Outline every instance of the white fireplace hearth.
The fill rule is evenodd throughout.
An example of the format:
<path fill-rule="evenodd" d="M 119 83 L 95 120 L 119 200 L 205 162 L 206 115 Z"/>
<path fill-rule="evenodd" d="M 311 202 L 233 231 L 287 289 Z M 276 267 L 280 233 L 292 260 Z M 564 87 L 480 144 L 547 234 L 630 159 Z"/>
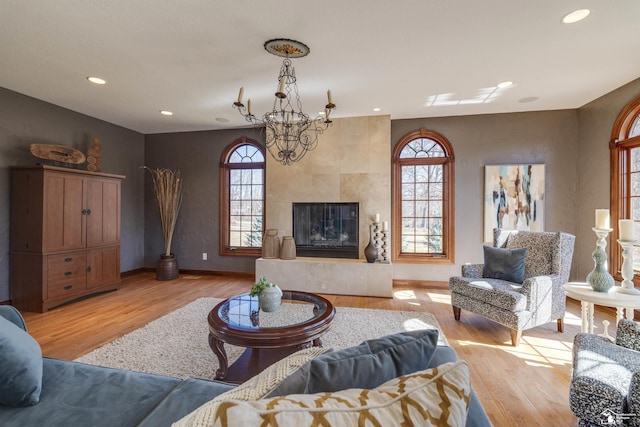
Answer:
<path fill-rule="evenodd" d="M 358 259 L 348 259 L 305 257 L 299 257 L 293 260 L 267 259 L 260 258 L 255 261 L 256 280 L 263 276 L 270 282 L 277 284 L 282 290 L 292 290 L 328 294 L 386 297 L 393 297 L 393 264 L 375 263 L 368 263 L 364 260 Z"/>

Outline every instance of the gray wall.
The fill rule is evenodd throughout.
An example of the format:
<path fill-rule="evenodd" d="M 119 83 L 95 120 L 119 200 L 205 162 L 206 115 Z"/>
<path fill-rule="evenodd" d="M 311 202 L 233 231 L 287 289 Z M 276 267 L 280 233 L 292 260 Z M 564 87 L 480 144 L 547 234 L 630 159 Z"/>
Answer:
<path fill-rule="evenodd" d="M 263 142 L 262 135 L 250 129 L 145 135 L 4 89 L 0 88 L 0 301 L 9 300 L 9 166 L 39 163 L 28 151 L 30 143 L 51 143 L 71 146 L 85 151 L 92 136 L 99 136 L 103 142 L 102 163 L 104 172 L 126 175 L 122 189 L 122 228 L 121 271 L 128 271 L 143 267 L 154 267 L 163 247 L 160 225 L 149 176 L 139 166 L 181 168 L 185 182 L 185 199 L 178 223 L 173 248 L 182 269 L 253 272 L 254 260 L 250 257 L 219 257 L 218 252 L 219 165 L 221 152 L 228 143 L 243 135 Z M 482 260 L 483 224 L 483 165 L 488 164 L 513 163 L 545 163 L 547 179 L 545 229 L 566 231 L 577 235 L 572 278 L 581 281 L 594 266 L 590 256 L 596 242 L 592 230 L 595 208 L 609 207 L 609 158 L 608 145 L 612 126 L 621 109 L 632 99 L 640 94 L 640 78 L 576 110 L 403 120 L 391 121 L 391 147 L 407 132 L 423 127 L 440 132 L 452 142 L 456 157 L 456 262 L 454 266 L 396 265 L 406 278 L 429 276 L 439 280 L 458 273 L 460 264 Z M 208 252 L 209 261 L 202 261 L 202 252 Z"/>
<path fill-rule="evenodd" d="M 632 100 L 640 95 L 640 78 L 578 109 L 579 129 L 579 143 L 577 157 L 579 175 L 577 185 L 578 194 L 577 201 L 577 209 L 580 213 L 576 231 L 581 237 L 576 243 L 576 255 L 573 262 L 577 264 L 579 280 L 584 281 L 587 274 L 594 268 L 594 263 L 591 257 L 591 252 L 595 249 L 596 237 L 592 229 L 595 224 L 595 208 L 610 208 L 610 162 L 609 143 L 613 126 L 617 117 L 625 106 Z M 607 247 L 608 251 L 612 244 L 618 244 L 609 238 Z M 618 227 L 613 222 L 611 227 Z"/>
<path fill-rule="evenodd" d="M 137 166 L 144 164 L 144 136 L 139 133 L 14 92 L 0 88 L 0 301 L 10 300 L 9 278 L 10 180 L 9 165 L 28 165 L 46 162 L 31 155 L 29 151 L 30 143 L 46 143 L 70 146 L 86 152 L 92 137 L 99 137 L 102 142 L 102 168 L 104 172 L 124 175 L 128 177 L 122 182 L 121 261 L 121 270 L 126 271 L 142 267 L 144 252 L 144 223 L 143 184 L 142 177 L 137 175 Z"/>
<path fill-rule="evenodd" d="M 152 168 L 158 167 L 180 170 L 183 181 L 183 202 L 174 234 L 171 251 L 176 254 L 180 269 L 239 272 L 254 272 L 255 257 L 219 256 L 219 167 L 222 151 L 230 143 L 244 135 L 261 143 L 264 139 L 260 133 L 252 129 L 228 130 L 158 134 L 145 136 L 145 157 L 146 165 Z M 147 170 L 145 180 L 145 267 L 155 267 L 164 248 L 161 226 L 150 174 Z M 202 260 L 202 252 L 208 253 L 208 260 Z M 142 170 L 137 173 L 142 177 Z"/>
<path fill-rule="evenodd" d="M 407 133 L 422 127 L 439 132 L 449 139 L 453 147 L 455 156 L 455 265 L 404 265 L 394 264 L 394 277 L 400 277 L 395 273 L 395 269 L 404 269 L 403 276 L 409 279 L 428 276 L 427 280 L 447 280 L 450 275 L 459 275 L 460 265 L 469 262 L 482 262 L 483 228 L 484 164 L 499 164 L 545 163 L 546 167 L 545 229 L 551 231 L 564 231 L 575 234 L 577 229 L 577 191 L 578 114 L 576 110 L 561 110 L 525 113 L 484 115 L 404 120 L 392 120 L 391 132 L 392 146 Z"/>

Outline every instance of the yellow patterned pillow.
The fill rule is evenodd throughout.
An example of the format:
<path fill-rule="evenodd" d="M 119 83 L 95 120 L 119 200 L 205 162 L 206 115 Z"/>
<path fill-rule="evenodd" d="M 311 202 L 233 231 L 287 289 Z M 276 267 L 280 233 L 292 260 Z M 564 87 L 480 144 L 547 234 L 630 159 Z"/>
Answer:
<path fill-rule="evenodd" d="M 338 392 L 283 396 L 253 401 L 228 400 L 207 403 L 174 424 L 173 427 L 193 427 L 255 425 L 278 427 L 369 425 L 393 426 L 398 425 L 442 425 L 465 426 L 471 391 L 468 367 L 463 360 L 393 379 L 374 389 L 351 389 Z"/>

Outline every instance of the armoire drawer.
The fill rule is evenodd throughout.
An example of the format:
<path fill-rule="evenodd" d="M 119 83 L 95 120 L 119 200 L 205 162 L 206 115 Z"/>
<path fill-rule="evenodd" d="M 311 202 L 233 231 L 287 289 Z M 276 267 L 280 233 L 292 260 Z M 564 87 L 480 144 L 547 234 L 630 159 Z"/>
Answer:
<path fill-rule="evenodd" d="M 68 295 L 72 295 L 80 293 L 86 291 L 86 277 L 77 277 L 75 278 L 70 278 L 66 280 L 58 280 L 54 282 L 49 282 L 47 288 L 48 298 L 52 299 Z"/>
<path fill-rule="evenodd" d="M 86 272 L 87 262 L 86 253 L 70 253 L 72 254 L 51 255 L 47 257 L 47 285 L 49 298 L 55 298 L 64 295 L 69 295 L 86 289 Z"/>

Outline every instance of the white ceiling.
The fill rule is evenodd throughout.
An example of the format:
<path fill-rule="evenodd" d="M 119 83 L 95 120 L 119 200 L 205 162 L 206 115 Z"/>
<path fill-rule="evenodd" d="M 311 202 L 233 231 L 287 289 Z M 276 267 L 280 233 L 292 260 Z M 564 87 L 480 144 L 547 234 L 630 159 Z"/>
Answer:
<path fill-rule="evenodd" d="M 281 59 L 263 50 L 264 41 L 280 37 L 300 40 L 311 47 L 311 55 L 293 60 L 305 112 L 322 111 L 329 88 L 337 105 L 332 117 L 348 117 L 384 114 L 396 119 L 577 108 L 629 82 L 640 77 L 640 0 L 192 0 L 0 0 L 0 86 L 143 133 L 207 130 L 243 126 L 247 124 L 232 106 L 241 85 L 245 87 L 245 99 L 251 98 L 254 113 L 261 113 L 271 106 Z M 570 11 L 588 7 L 592 13 L 582 21 L 568 26 L 560 21 Z M 496 91 L 487 102 L 469 101 L 494 90 L 497 82 L 513 80 L 514 86 Z M 98 86 L 86 81 L 88 75 L 103 77 L 108 85 Z M 159 114 L 161 108 L 175 112 L 170 118 Z"/>

